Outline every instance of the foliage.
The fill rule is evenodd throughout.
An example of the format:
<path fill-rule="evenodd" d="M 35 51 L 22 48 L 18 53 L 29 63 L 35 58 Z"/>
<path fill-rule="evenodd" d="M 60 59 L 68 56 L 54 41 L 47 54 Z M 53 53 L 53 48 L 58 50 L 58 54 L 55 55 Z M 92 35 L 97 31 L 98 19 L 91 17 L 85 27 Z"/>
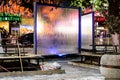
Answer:
<path fill-rule="evenodd" d="M 108 8 L 108 1 L 106 0 L 73 0 L 75 1 L 71 1 L 71 5 L 69 6 L 72 6 L 81 7 L 83 11 L 85 8 L 90 8 L 94 10 L 95 11 L 100 11 L 100 13 L 103 9 L 105 12 Z"/>
<path fill-rule="evenodd" d="M 100 11 L 102 9 L 106 9 L 104 10 L 108 9 L 108 1 L 106 0 L 90 0 L 90 3 L 94 4 L 93 5 L 94 11 Z"/>
<path fill-rule="evenodd" d="M 89 5 L 87 4 L 91 4 L 87 1 L 83 0 L 74 0 L 73 2 L 72 0 L 70 6 L 74 6 L 82 8 L 83 11 L 85 7 Z M 84 3 L 84 4 L 83 5 L 83 3 Z"/>
<path fill-rule="evenodd" d="M 120 34 L 120 20 L 118 16 L 117 17 L 113 15 L 110 15 L 107 19 L 107 23 L 109 30 L 112 34 L 116 34 L 114 33 Z"/>

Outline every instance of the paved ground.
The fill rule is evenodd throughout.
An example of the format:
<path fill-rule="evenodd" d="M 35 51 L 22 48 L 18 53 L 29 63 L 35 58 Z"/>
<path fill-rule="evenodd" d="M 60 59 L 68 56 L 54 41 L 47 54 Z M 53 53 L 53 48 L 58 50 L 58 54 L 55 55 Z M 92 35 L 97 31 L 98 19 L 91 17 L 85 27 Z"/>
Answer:
<path fill-rule="evenodd" d="M 0 78 L 0 80 L 105 80 L 103 76 L 100 75 L 99 69 L 85 68 L 86 67 L 75 66 L 67 63 L 71 60 L 57 60 L 56 62 L 58 62 L 62 67 L 62 69 L 64 69 L 66 73 L 62 74 L 58 74 L 46 75 L 40 75 L 28 76 L 24 76 L 10 77 L 6 77 Z M 50 61 L 47 63 L 51 62 L 53 62 L 55 61 Z"/>
<path fill-rule="evenodd" d="M 47 61 L 49 64 L 49 62 L 53 62 L 55 61 L 59 63 L 62 67 L 61 68 L 66 71 L 65 72 L 64 74 L 59 74 L 45 75 L 41 75 L 27 76 L 21 76 L 11 77 L 13 76 L 7 77 L 1 77 L 0 80 L 105 80 L 103 76 L 100 75 L 99 69 L 88 68 L 75 65 L 68 64 L 69 61 L 70 63 L 71 59 L 66 59 L 68 60 L 63 59 L 65 60 L 57 60 Z M 28 48 L 24 50 L 27 51 L 29 53 L 33 53 L 33 48 Z"/>

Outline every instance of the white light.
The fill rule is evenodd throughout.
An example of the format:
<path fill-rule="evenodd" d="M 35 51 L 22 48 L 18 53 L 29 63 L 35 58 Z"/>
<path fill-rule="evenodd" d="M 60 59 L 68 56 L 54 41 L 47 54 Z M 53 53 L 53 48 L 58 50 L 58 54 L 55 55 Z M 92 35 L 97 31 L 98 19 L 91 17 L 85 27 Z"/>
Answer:
<path fill-rule="evenodd" d="M 73 34 L 78 33 L 78 21 L 74 20 L 71 21 L 71 22 L 68 23 L 70 24 L 66 23 L 68 24 L 64 23 L 64 21 L 58 24 L 57 25 L 55 29 L 57 32 L 62 33 L 69 34 Z"/>
<path fill-rule="evenodd" d="M 39 18 L 37 19 L 37 33 L 42 33 L 44 28 L 43 27 L 45 27 L 43 26 L 43 21 Z M 38 16 L 39 17 L 39 16 Z"/>

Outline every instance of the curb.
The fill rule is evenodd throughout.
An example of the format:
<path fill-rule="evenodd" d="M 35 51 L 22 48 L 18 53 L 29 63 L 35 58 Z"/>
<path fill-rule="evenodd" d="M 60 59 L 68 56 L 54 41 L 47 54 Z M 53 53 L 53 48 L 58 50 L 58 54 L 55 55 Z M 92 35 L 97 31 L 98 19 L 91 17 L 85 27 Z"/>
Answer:
<path fill-rule="evenodd" d="M 90 64 L 80 63 L 73 61 L 69 61 L 68 64 L 75 65 L 75 66 L 79 66 L 87 68 L 98 69 L 99 69 L 100 66 L 92 65 Z"/>

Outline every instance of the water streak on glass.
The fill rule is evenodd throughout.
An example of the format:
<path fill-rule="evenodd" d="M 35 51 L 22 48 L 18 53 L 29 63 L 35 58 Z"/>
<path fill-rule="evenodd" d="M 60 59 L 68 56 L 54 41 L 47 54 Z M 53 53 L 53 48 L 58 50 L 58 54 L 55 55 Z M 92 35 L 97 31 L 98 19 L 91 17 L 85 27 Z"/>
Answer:
<path fill-rule="evenodd" d="M 51 54 L 72 53 L 78 53 L 78 20 L 79 22 L 78 13 L 78 9 L 64 8 L 56 7 L 58 8 L 51 6 L 39 6 L 41 5 L 37 6 L 37 43 L 38 41 L 37 46 L 37 53 L 39 54 L 46 55 Z"/>

